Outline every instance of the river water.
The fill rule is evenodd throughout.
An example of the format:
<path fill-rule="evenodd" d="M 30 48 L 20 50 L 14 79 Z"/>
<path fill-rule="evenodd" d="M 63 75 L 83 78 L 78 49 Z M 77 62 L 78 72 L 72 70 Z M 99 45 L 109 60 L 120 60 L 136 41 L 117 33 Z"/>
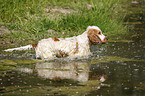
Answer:
<path fill-rule="evenodd" d="M 128 5 L 128 13 L 124 20 L 124 24 L 128 24 L 130 32 L 128 36 L 126 36 L 126 40 L 115 40 L 111 41 L 104 45 L 98 47 L 94 46 L 92 50 L 98 50 L 94 51 L 94 55 L 87 59 L 85 58 L 77 60 L 68 60 L 60 59 L 49 61 L 41 61 L 33 60 L 34 56 L 33 57 L 33 52 L 29 51 L 29 53 L 27 56 L 27 52 L 20 52 L 22 53 L 17 52 L 6 54 L 1 54 L 0 60 L 0 64 L 1 69 L 0 74 L 0 95 L 13 96 L 22 95 L 20 96 L 26 95 L 37 96 L 45 95 L 52 96 L 56 95 L 61 96 L 116 96 L 145 96 L 145 17 L 144 2 L 139 2 L 137 3 Z M 25 60 L 26 56 L 28 58 Z"/>

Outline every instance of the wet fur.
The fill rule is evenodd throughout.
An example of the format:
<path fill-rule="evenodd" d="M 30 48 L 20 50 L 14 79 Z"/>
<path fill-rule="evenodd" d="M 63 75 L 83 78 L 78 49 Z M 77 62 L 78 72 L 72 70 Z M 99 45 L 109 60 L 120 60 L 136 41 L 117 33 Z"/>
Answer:
<path fill-rule="evenodd" d="M 91 44 L 96 45 L 104 43 L 107 41 L 107 38 L 103 35 L 101 30 L 96 26 L 89 26 L 86 31 L 82 34 L 77 36 L 66 38 L 58 38 L 54 36 L 54 37 L 46 39 L 43 39 L 38 42 L 38 44 L 34 44 L 21 47 L 15 48 L 4 50 L 5 51 L 21 50 L 25 50 L 33 48 L 35 48 L 36 54 L 36 58 L 47 59 L 60 58 L 64 57 L 68 57 L 72 58 L 77 57 L 87 56 L 91 54 L 90 50 Z"/>

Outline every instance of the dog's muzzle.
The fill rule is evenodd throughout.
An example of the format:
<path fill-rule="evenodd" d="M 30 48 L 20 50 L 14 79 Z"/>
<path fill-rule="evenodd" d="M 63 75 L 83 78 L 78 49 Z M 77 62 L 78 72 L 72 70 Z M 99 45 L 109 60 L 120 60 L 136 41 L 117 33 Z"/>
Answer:
<path fill-rule="evenodd" d="M 108 37 L 105 37 L 102 42 L 102 44 L 104 44 L 108 41 Z"/>

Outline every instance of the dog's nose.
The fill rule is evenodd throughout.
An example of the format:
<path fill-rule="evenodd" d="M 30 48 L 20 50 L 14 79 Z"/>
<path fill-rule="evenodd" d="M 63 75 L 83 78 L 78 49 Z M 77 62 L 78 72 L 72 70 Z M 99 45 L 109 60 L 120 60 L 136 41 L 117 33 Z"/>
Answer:
<path fill-rule="evenodd" d="M 108 40 L 108 37 L 105 38 Z"/>

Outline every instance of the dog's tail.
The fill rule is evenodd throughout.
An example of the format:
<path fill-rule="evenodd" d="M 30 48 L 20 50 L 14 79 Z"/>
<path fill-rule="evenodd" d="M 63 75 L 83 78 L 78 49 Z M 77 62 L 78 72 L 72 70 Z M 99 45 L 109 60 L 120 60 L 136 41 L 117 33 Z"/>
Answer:
<path fill-rule="evenodd" d="M 36 47 L 38 45 L 35 44 L 31 44 L 33 45 L 28 45 L 20 47 L 7 49 L 3 51 L 11 52 L 15 50 L 21 51 L 22 50 L 29 50 Z"/>

